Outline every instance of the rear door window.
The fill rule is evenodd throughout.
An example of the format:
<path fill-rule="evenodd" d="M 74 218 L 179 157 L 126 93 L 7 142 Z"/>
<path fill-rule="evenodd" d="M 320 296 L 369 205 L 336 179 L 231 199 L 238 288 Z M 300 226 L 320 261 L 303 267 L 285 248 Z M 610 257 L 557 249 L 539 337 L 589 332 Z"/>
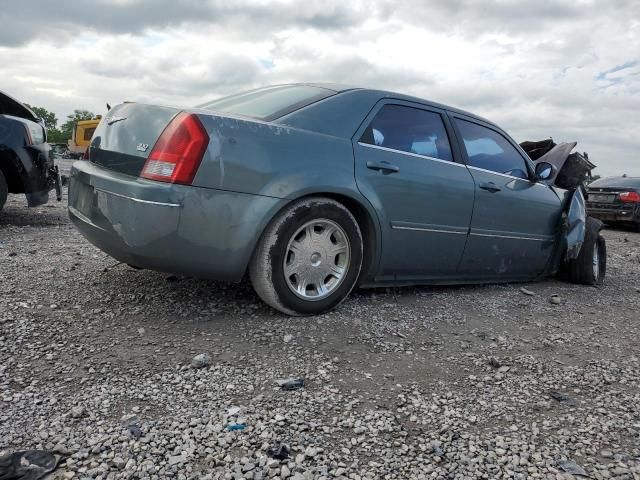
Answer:
<path fill-rule="evenodd" d="M 381 108 L 365 131 L 359 142 L 448 161 L 453 161 L 450 144 L 442 118 L 439 113 L 412 107 L 388 104 Z"/>
<path fill-rule="evenodd" d="M 471 122 L 456 118 L 455 121 L 460 131 L 467 154 L 469 165 L 475 167 L 525 179 L 528 179 L 527 167 L 524 159 L 512 144 L 501 134 L 493 130 Z"/>

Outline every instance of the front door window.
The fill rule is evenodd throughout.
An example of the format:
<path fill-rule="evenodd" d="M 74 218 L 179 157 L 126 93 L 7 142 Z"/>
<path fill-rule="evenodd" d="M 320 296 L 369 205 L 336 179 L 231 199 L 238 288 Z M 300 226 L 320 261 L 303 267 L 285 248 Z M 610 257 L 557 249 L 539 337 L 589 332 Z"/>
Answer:
<path fill-rule="evenodd" d="M 467 154 L 469 165 L 498 173 L 505 174 L 525 179 L 529 178 L 525 161 L 521 155 L 509 141 L 498 132 L 477 124 L 460 119 L 455 119 L 456 123 L 460 131 Z"/>

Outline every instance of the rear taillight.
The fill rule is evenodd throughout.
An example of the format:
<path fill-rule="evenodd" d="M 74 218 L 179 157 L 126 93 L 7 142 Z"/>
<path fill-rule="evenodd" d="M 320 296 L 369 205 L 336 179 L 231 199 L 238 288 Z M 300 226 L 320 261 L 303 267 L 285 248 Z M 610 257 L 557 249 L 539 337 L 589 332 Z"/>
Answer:
<path fill-rule="evenodd" d="M 624 192 L 619 194 L 619 197 L 622 202 L 627 203 L 639 203 L 640 201 L 640 194 L 636 192 Z"/>
<path fill-rule="evenodd" d="M 182 111 L 169 124 L 160 136 L 149 155 L 141 174 L 142 178 L 172 183 L 191 184 L 208 145 L 209 137 L 206 131 L 197 116 Z"/>

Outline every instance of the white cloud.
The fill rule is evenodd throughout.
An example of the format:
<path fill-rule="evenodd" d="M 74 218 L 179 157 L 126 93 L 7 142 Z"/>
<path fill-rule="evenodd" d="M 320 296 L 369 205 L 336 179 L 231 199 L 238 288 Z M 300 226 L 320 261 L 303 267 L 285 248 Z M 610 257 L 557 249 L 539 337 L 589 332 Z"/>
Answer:
<path fill-rule="evenodd" d="M 130 100 L 192 105 L 228 93 L 267 84 L 295 81 L 326 81 L 383 88 L 420 96 L 472 111 L 499 123 L 518 140 L 553 137 L 557 140 L 576 140 L 599 167 L 595 173 L 640 175 L 640 0 L 623 0 L 605 5 L 591 1 L 536 2 L 501 0 L 495 2 L 451 0 L 433 1 L 314 2 L 246 0 L 239 2 L 173 0 L 150 4 L 131 0 L 97 0 L 89 7 L 72 11 L 43 3 L 41 17 L 32 3 L 27 13 L 21 2 L 13 2 L 0 13 L 0 23 L 7 26 L 0 35 L 0 65 L 4 65 L 1 89 L 28 103 L 54 110 L 60 119 L 77 107 L 103 113 L 104 104 Z"/>

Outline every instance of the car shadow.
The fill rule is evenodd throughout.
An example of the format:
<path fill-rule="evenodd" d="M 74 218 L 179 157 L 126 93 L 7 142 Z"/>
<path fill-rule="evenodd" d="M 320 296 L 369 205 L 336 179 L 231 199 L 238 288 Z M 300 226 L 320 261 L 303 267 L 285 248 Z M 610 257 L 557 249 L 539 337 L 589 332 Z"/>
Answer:
<path fill-rule="evenodd" d="M 47 204 L 37 207 L 30 208 L 27 205 L 23 195 L 12 195 L 0 213 L 0 228 L 7 226 L 28 227 L 40 227 L 59 226 L 70 223 L 65 211 L 59 208 L 59 203 L 54 200 Z"/>

